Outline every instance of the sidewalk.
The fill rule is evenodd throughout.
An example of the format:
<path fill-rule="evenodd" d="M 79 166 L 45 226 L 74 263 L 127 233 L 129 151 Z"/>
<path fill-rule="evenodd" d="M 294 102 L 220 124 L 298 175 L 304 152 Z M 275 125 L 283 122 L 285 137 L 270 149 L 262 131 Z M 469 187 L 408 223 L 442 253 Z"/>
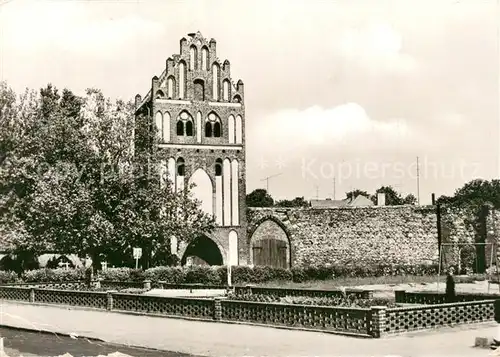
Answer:
<path fill-rule="evenodd" d="M 418 356 L 488 356 L 491 350 L 472 348 L 476 336 L 494 336 L 496 331 L 496 323 L 464 328 L 448 328 L 437 331 L 414 333 L 410 335 L 380 339 L 362 339 L 328 334 L 232 324 L 193 321 L 158 317 L 138 316 L 117 313 L 22 304 L 0 301 L 0 325 L 47 330 L 57 333 L 75 333 L 82 336 L 97 338 L 110 342 L 175 351 L 197 355 L 214 356 L 385 356 L 413 357 Z"/>

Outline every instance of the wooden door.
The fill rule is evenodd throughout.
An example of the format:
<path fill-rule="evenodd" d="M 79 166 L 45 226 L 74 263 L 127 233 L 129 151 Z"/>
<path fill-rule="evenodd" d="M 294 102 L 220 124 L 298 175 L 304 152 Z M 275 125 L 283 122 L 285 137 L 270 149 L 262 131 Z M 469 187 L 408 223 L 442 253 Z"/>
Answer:
<path fill-rule="evenodd" d="M 283 268 L 288 268 L 287 259 L 287 246 L 286 242 L 280 240 L 274 239 L 263 239 L 254 243 L 252 247 L 253 253 L 253 264 L 256 266 L 267 266 Z"/>

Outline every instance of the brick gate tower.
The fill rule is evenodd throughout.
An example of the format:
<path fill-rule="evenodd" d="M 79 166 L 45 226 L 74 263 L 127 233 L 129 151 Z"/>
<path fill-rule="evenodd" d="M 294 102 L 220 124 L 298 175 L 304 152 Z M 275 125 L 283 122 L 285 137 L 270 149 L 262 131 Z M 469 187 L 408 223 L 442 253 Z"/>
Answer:
<path fill-rule="evenodd" d="M 244 85 L 240 79 L 235 84 L 231 77 L 229 60 L 222 62 L 217 58 L 215 39 L 206 40 L 199 31 L 180 40 L 180 54 L 176 54 L 168 58 L 161 76 L 152 78 L 151 89 L 143 99 L 139 94 L 135 97 L 136 115 L 144 114 L 157 126 L 160 138 L 159 148 L 164 156 L 167 172 L 176 189 L 181 189 L 192 181 L 196 184 L 193 195 L 202 202 L 202 209 L 215 217 L 216 225 L 215 231 L 201 236 L 188 245 L 173 239 L 172 246 L 172 253 L 176 252 L 183 264 L 195 262 L 216 265 L 226 264 L 237 265 L 246 265 L 248 257 L 248 250 L 246 238 L 245 129 Z"/>

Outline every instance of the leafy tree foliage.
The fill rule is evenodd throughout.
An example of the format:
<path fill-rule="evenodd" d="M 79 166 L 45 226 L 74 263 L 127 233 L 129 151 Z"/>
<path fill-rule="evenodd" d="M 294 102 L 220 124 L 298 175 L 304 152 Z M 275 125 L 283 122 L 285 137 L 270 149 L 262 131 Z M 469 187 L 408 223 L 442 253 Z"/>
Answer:
<path fill-rule="evenodd" d="M 274 200 L 265 189 L 255 189 L 255 190 L 251 192 L 252 193 L 246 195 L 246 205 L 249 207 L 272 207 L 274 204 Z"/>
<path fill-rule="evenodd" d="M 202 232 L 210 232 L 214 226 L 213 218 L 200 211 L 200 202 L 194 200 L 188 186 L 183 192 L 175 191 L 166 176 L 165 164 L 156 148 L 155 129 L 147 125 L 134 127 L 134 109 L 131 103 L 107 100 L 99 90 L 89 89 L 83 99 L 66 90 L 60 95 L 56 87 L 49 85 L 38 93 L 29 90 L 18 99 L 12 91 L 3 83 L 0 87 L 0 146 L 2 153 L 0 160 L 0 219 L 15 236 L 13 249 L 19 254 L 29 252 L 33 255 L 48 251 L 57 251 L 91 257 L 96 268 L 103 258 L 114 265 L 132 264 L 132 247 L 143 247 L 143 268 L 170 256 L 170 240 L 172 236 L 188 242 Z M 145 140 L 133 142 L 134 135 Z"/>
<path fill-rule="evenodd" d="M 346 197 L 349 199 L 353 199 L 360 195 L 365 197 L 370 198 L 370 195 L 365 191 L 357 189 L 354 190 L 346 193 Z"/>
<path fill-rule="evenodd" d="M 382 186 L 376 190 L 375 194 L 371 197 L 372 201 L 376 204 L 378 203 L 378 199 L 377 195 L 380 193 L 385 193 L 385 205 L 391 206 L 398 205 L 416 205 L 417 201 L 416 197 L 412 194 L 408 194 L 407 196 L 403 196 L 402 194 L 398 192 L 391 186 Z"/>
<path fill-rule="evenodd" d="M 453 196 L 442 196 L 437 199 L 437 203 L 451 205 L 462 206 L 466 206 L 478 208 L 483 205 L 488 203 L 493 205 L 496 209 L 500 208 L 500 180 L 496 179 L 490 181 L 481 179 L 476 179 L 467 183 L 462 187 L 456 190 Z"/>
<path fill-rule="evenodd" d="M 310 206 L 310 202 L 306 201 L 303 197 L 297 197 L 292 200 L 286 200 L 288 199 L 278 201 L 275 206 L 282 207 L 308 207 Z"/>

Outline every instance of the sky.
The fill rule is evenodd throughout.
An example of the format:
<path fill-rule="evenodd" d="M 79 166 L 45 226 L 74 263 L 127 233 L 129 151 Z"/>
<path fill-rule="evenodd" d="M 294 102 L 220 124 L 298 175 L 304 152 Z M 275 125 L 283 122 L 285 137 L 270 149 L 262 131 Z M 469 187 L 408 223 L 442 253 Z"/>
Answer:
<path fill-rule="evenodd" d="M 347 190 L 360 189 L 372 193 L 381 185 L 391 185 L 404 194 L 419 195 L 421 204 L 430 203 L 431 193 L 450 195 L 469 180 L 498 178 L 500 173 L 499 117 L 499 38 L 500 0 L 343 0 L 296 0 L 124 1 L 0 0 L 0 77 L 19 93 L 26 88 L 39 88 L 49 83 L 82 94 L 86 88 L 96 87 L 112 98 L 132 99 L 136 93 L 147 94 L 153 75 L 160 75 L 169 56 L 179 52 L 179 39 L 199 30 L 205 37 L 217 39 L 218 58 L 230 60 L 234 80 L 242 79 L 245 83 L 247 192 L 266 187 L 266 177 L 273 176 L 268 181 L 270 194 L 277 199 L 298 197 L 343 199 Z"/>

